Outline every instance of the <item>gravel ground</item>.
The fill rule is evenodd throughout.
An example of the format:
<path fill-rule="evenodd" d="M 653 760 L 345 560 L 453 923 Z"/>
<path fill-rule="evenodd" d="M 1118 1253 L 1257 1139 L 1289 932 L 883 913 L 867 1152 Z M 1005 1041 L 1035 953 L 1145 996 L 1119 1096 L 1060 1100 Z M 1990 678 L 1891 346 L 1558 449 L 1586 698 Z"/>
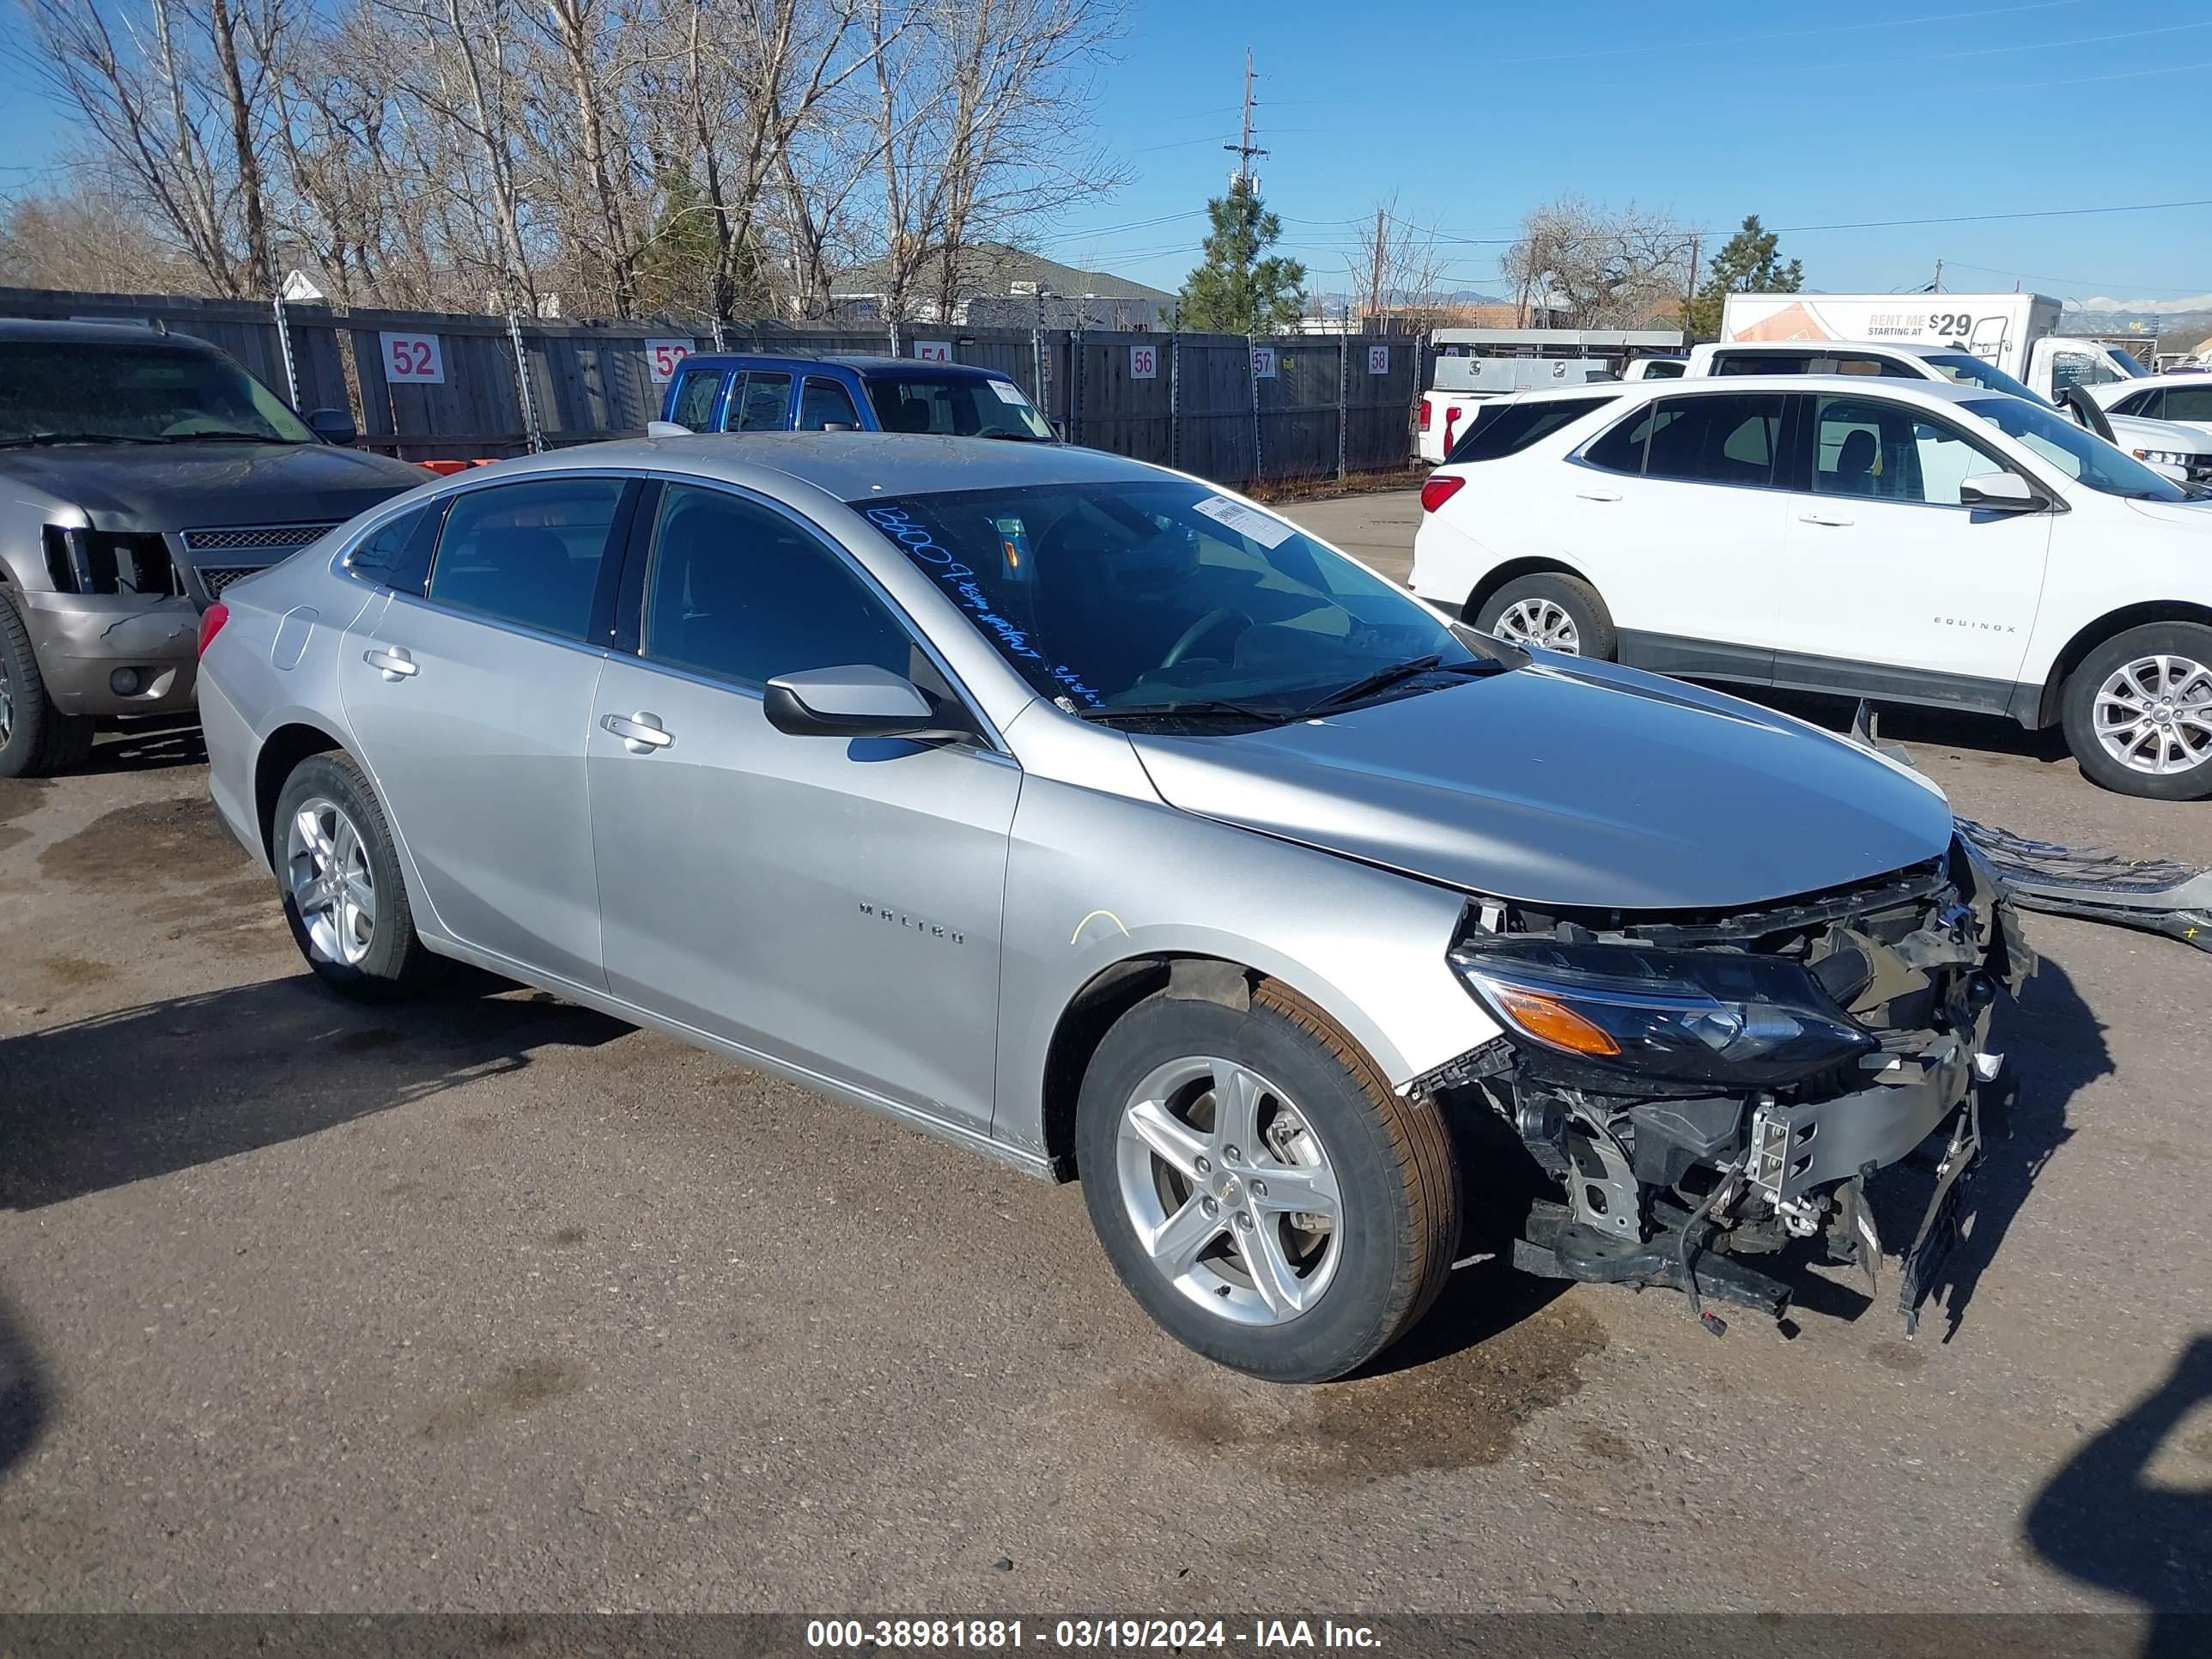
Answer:
<path fill-rule="evenodd" d="M 0 1610 L 783 1609 L 851 1612 L 1601 1609 L 2212 1611 L 2212 1261 L 2203 1096 L 2212 960 L 2167 940 L 2034 917 L 2045 969 L 2000 1033 L 2027 1079 L 2017 1135 L 1996 1153 L 1948 1301 L 1913 1341 L 1841 1279 L 1809 1284 L 1791 1340 L 1748 1317 L 1714 1341 L 1673 1296 L 1544 1285 L 1474 1266 L 1388 1370 L 1322 1389 L 1275 1389 L 1208 1367 L 1159 1335 L 1119 1289 L 1090 1235 L 1079 1190 L 1030 1182 L 863 1113 L 537 994 L 486 990 L 394 1010 L 343 1006 L 306 976 L 277 917 L 272 889 L 216 825 L 191 731 L 107 738 L 88 775 L 0 787 Z M 1885 724 L 1972 815 L 2033 834 L 2212 863 L 2212 808 L 2132 802 L 2092 790 L 2056 746 L 1995 722 L 1899 714 Z M 1401 493 L 1295 507 L 1317 531 L 1401 574 L 1417 507 Z"/>

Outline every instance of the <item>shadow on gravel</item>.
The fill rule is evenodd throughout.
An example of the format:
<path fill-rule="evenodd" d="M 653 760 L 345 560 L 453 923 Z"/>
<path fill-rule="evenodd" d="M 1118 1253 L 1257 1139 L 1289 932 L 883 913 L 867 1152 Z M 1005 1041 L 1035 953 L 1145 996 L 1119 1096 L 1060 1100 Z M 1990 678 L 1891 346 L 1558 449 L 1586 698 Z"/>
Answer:
<path fill-rule="evenodd" d="M 2027 1510 L 2021 1527 L 2027 1543 L 2048 1565 L 2084 1583 L 2135 1599 L 2154 1617 L 2142 1659 L 2201 1659 L 2212 1629 L 2212 1430 L 2200 1416 L 2195 1433 L 2175 1445 L 2166 1443 L 2197 1409 L 2212 1398 L 2212 1334 L 2198 1334 L 2160 1386 L 2083 1445 L 2049 1480 Z"/>
<path fill-rule="evenodd" d="M 0 1479 L 30 1450 L 40 1435 L 50 1410 L 48 1393 L 40 1365 L 5 1295 L 0 1292 Z"/>
<path fill-rule="evenodd" d="M 102 735 L 95 745 L 86 770 L 95 773 L 124 773 L 153 771 L 205 763 L 207 757 L 202 731 L 197 720 L 186 714 L 131 722 Z"/>
<path fill-rule="evenodd" d="M 432 1095 L 476 1078 L 525 1069 L 538 1049 L 599 1047 L 632 1029 L 592 1011 L 472 976 L 446 997 L 374 1009 L 341 1002 L 306 974 L 134 1007 L 0 1041 L 0 1144 L 9 1150 L 0 1167 L 0 1206 L 27 1210 L 276 1144 Z"/>

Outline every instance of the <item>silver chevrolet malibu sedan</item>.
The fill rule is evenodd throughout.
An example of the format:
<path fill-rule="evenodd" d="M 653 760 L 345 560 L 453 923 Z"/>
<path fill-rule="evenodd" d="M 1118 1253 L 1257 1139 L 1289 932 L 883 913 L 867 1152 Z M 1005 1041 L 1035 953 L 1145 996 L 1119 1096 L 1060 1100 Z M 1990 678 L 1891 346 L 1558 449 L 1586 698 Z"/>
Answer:
<path fill-rule="evenodd" d="M 1174 1337 L 1225 1365 L 1282 1382 L 1332 1378 L 1368 1363 L 1423 1316 L 1471 1239 L 1503 1231 L 1516 1267 L 1559 1278 L 1677 1287 L 1714 1329 L 1714 1302 L 1781 1316 L 1790 1287 L 1746 1257 L 1819 1249 L 1875 1276 L 1885 1251 L 1865 1190 L 1897 1164 L 1927 1164 L 1920 1231 L 1896 1242 L 1910 1318 L 1955 1226 L 2002 1073 L 1984 1042 L 1991 1002 L 2033 965 L 1999 890 L 1933 786 L 1879 755 L 1745 702 L 1633 671 L 1516 648 L 1462 627 L 1272 513 L 1197 479 L 1084 449 L 856 433 L 647 440 L 515 461 L 399 496 L 226 593 L 202 624 L 202 700 L 216 805 L 239 840 L 273 871 L 286 919 L 313 971 L 343 994 L 384 999 L 427 989 L 450 960 L 472 963 L 866 1105 L 1042 1176 L 1081 1177 L 1097 1234 L 1127 1288 Z M 1463 1200 L 1504 1162 L 1528 1178 L 1510 1216 Z"/>

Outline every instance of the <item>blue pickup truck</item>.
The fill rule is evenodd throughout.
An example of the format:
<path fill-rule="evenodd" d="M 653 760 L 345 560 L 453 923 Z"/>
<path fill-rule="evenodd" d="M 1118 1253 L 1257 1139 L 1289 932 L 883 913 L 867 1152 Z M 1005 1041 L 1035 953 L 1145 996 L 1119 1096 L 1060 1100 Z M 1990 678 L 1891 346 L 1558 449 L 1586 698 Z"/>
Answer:
<path fill-rule="evenodd" d="M 669 383 L 661 419 L 694 432 L 863 430 L 1054 441 L 1054 430 L 1013 380 L 1001 372 L 971 366 L 879 356 L 806 357 L 769 354 L 716 354 L 686 358 Z"/>

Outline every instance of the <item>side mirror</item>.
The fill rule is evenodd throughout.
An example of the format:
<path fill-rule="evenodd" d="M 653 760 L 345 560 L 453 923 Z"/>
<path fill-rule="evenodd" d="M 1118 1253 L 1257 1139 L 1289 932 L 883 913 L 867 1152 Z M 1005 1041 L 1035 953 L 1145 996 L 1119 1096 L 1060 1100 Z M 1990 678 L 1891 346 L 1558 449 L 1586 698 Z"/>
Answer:
<path fill-rule="evenodd" d="M 2032 512 L 2042 510 L 2048 503 L 2028 481 L 2011 472 L 1994 472 L 1969 477 L 1959 483 L 1960 504 L 1968 507 L 2000 512 Z"/>
<path fill-rule="evenodd" d="M 825 433 L 848 433 L 860 429 L 851 422 L 826 422 L 817 429 Z"/>
<path fill-rule="evenodd" d="M 691 428 L 679 423 L 657 419 L 647 421 L 644 430 L 647 438 L 670 438 L 696 435 Z"/>
<path fill-rule="evenodd" d="M 946 721 L 932 699 L 908 679 L 872 665 L 849 665 L 793 672 L 770 679 L 765 688 L 764 711 L 770 724 L 786 734 L 853 738 L 905 738 L 918 739 L 960 739 L 974 735 L 963 726 Z"/>
<path fill-rule="evenodd" d="M 356 443 L 359 435 L 356 425 L 349 412 L 340 410 L 325 408 L 313 410 L 307 416 L 307 425 L 325 442 L 341 447 L 350 447 Z"/>

